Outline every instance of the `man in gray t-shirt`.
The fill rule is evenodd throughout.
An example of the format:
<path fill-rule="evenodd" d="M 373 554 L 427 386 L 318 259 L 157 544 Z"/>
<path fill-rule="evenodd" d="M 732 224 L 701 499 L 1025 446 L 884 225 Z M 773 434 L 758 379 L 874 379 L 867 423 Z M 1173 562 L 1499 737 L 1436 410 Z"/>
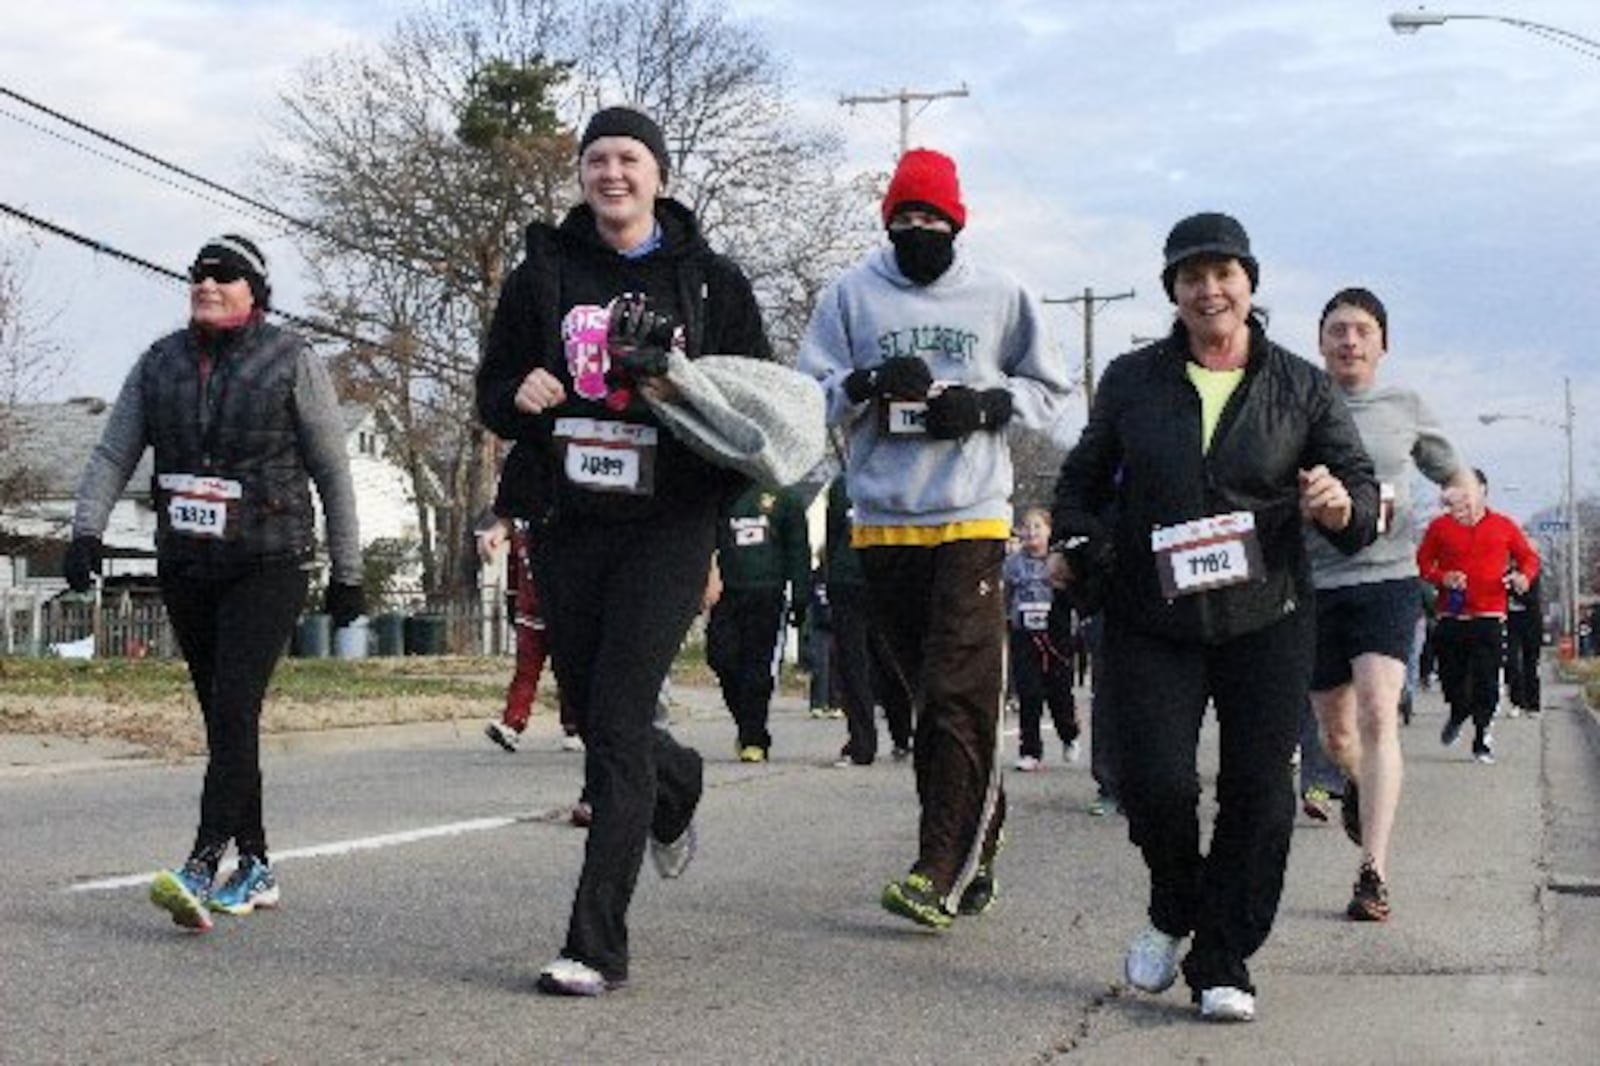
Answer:
<path fill-rule="evenodd" d="M 1319 345 L 1328 371 L 1339 387 L 1374 463 L 1380 486 L 1379 536 L 1371 545 L 1349 557 L 1336 552 L 1308 528 L 1306 539 L 1317 593 L 1317 650 L 1311 698 L 1326 751 L 1349 781 L 1343 790 L 1343 821 L 1347 834 L 1364 852 L 1347 914 L 1354 920 L 1381 921 L 1388 919 L 1387 858 L 1403 774 L 1397 715 L 1418 611 L 1415 529 L 1409 489 L 1414 468 L 1452 494 L 1473 491 L 1472 472 L 1449 442 L 1426 404 L 1411 389 L 1377 384 L 1377 373 L 1387 349 L 1387 313 L 1380 300 L 1366 289 L 1350 288 L 1337 293 L 1323 308 Z"/>

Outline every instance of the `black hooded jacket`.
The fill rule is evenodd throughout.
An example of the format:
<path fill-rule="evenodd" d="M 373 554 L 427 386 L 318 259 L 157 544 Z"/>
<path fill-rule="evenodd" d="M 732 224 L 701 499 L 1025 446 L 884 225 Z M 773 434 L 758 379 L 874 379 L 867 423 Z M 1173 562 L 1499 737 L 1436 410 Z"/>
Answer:
<path fill-rule="evenodd" d="M 1190 344 L 1181 322 L 1167 338 L 1113 360 L 1100 382 L 1087 426 L 1063 465 L 1053 508 L 1053 533 L 1058 540 L 1080 534 L 1109 540 L 1114 551 L 1105 597 L 1106 612 L 1135 630 L 1173 639 L 1214 644 L 1263 627 L 1311 603 L 1312 590 L 1299 509 L 1298 471 L 1322 464 L 1346 486 L 1352 501 L 1352 518 L 1344 531 L 1321 531 L 1341 551 L 1352 554 L 1375 539 L 1379 495 L 1374 470 L 1351 417 L 1325 372 L 1268 340 L 1259 323 L 1252 321 L 1250 351 L 1243 378 L 1225 405 L 1207 451 L 1202 450 L 1201 399 L 1185 373 Z M 1163 594 L 1151 542 L 1153 529 L 1240 510 L 1253 513 L 1262 554 L 1262 571 L 1244 583 L 1171 598 Z"/>
<path fill-rule="evenodd" d="M 716 506 L 742 479 L 695 456 L 660 425 L 641 398 L 608 389 L 609 397 L 579 395 L 562 329 L 569 316 L 604 308 L 621 293 L 644 293 L 653 308 L 674 314 L 683 325 L 686 355 L 729 354 L 771 359 L 771 350 L 749 282 L 734 262 L 711 251 L 692 212 L 674 200 L 661 198 L 654 209 L 663 234 L 660 248 L 638 259 L 626 259 L 600 239 L 593 211 L 585 204 L 572 209 L 558 227 L 533 222 L 526 230 L 526 257 L 505 279 L 476 381 L 478 415 L 486 427 L 515 444 L 503 470 L 496 511 L 546 521 L 638 522 L 684 511 Z M 651 495 L 628 495 L 590 491 L 573 483 L 561 474 L 560 445 L 554 434 L 558 418 L 588 418 L 654 427 L 658 438 Z M 514 395 L 528 372 L 541 367 L 557 377 L 568 398 L 552 410 L 530 415 L 515 409 Z"/>

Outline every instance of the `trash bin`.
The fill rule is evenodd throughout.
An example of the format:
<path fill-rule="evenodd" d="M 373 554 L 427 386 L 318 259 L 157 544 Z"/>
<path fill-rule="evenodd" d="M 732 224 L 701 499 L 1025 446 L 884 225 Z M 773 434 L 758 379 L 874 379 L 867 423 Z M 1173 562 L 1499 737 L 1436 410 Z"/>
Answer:
<path fill-rule="evenodd" d="M 402 656 L 405 651 L 404 624 L 405 616 L 398 613 L 384 613 L 376 616 L 371 622 L 371 653 L 381 657 Z"/>
<path fill-rule="evenodd" d="M 336 657 L 342 660 L 366 658 L 369 652 L 369 641 L 370 635 L 368 619 L 364 616 L 359 616 L 347 625 L 333 630 L 334 653 Z"/>
<path fill-rule="evenodd" d="M 422 614 L 408 617 L 404 624 L 405 654 L 410 655 L 444 655 L 446 648 L 446 620 L 443 616 Z"/>
<path fill-rule="evenodd" d="M 327 658 L 330 652 L 331 617 L 326 614 L 319 613 L 304 615 L 298 623 L 295 633 L 294 649 L 296 656 L 310 658 Z"/>

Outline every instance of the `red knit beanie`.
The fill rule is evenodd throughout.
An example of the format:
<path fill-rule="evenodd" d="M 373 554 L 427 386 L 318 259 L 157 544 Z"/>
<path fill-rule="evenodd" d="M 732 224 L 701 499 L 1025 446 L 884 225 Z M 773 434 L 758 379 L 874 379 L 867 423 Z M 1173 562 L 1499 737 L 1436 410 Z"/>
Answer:
<path fill-rule="evenodd" d="M 961 198 L 955 163 L 946 155 L 929 149 L 911 149 L 902 156 L 891 180 L 882 205 L 883 222 L 886 226 L 897 211 L 910 205 L 930 209 L 948 220 L 957 232 L 965 226 L 966 210 Z"/>

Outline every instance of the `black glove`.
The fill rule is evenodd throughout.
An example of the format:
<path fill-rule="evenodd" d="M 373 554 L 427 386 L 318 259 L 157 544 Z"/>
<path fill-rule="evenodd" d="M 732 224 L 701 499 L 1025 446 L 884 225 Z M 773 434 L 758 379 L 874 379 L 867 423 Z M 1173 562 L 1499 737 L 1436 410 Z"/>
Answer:
<path fill-rule="evenodd" d="M 1009 391 L 999 388 L 978 391 L 962 386 L 951 386 L 929 399 L 924 427 L 929 435 L 937 439 L 958 439 L 978 430 L 998 431 L 1011 419 L 1013 408 Z"/>
<path fill-rule="evenodd" d="M 918 357 L 898 356 L 889 359 L 875 368 L 854 370 L 845 380 L 844 387 L 847 396 L 856 404 L 879 396 L 909 400 L 923 400 L 932 384 L 932 375 L 926 363 Z"/>
<path fill-rule="evenodd" d="M 85 593 L 90 590 L 93 578 L 101 573 L 103 552 L 101 538 L 90 536 L 73 537 L 64 556 L 63 571 L 69 586 L 74 592 Z"/>
<path fill-rule="evenodd" d="M 912 356 L 896 356 L 885 361 L 876 370 L 876 390 L 879 395 L 908 400 L 920 400 L 925 399 L 933 382 L 931 371 L 922 359 Z"/>
<path fill-rule="evenodd" d="M 798 599 L 790 605 L 790 624 L 797 630 L 803 630 L 807 615 L 807 606 L 806 601 Z"/>
<path fill-rule="evenodd" d="M 1065 591 L 1081 618 L 1097 613 L 1103 606 L 1115 562 L 1114 548 L 1104 530 L 1096 523 L 1094 528 L 1070 535 L 1051 544 L 1050 551 L 1063 554 L 1071 575 L 1071 582 Z"/>
<path fill-rule="evenodd" d="M 333 583 L 328 586 L 325 595 L 325 610 L 330 615 L 334 628 L 343 628 L 365 613 L 365 600 L 363 588 L 359 585 Z"/>
<path fill-rule="evenodd" d="M 607 347 L 614 369 L 631 378 L 658 376 L 666 372 L 668 351 L 673 347 L 678 328 L 678 321 L 670 314 L 652 309 L 644 295 L 630 293 L 617 297 L 610 306 L 607 336 Z"/>

